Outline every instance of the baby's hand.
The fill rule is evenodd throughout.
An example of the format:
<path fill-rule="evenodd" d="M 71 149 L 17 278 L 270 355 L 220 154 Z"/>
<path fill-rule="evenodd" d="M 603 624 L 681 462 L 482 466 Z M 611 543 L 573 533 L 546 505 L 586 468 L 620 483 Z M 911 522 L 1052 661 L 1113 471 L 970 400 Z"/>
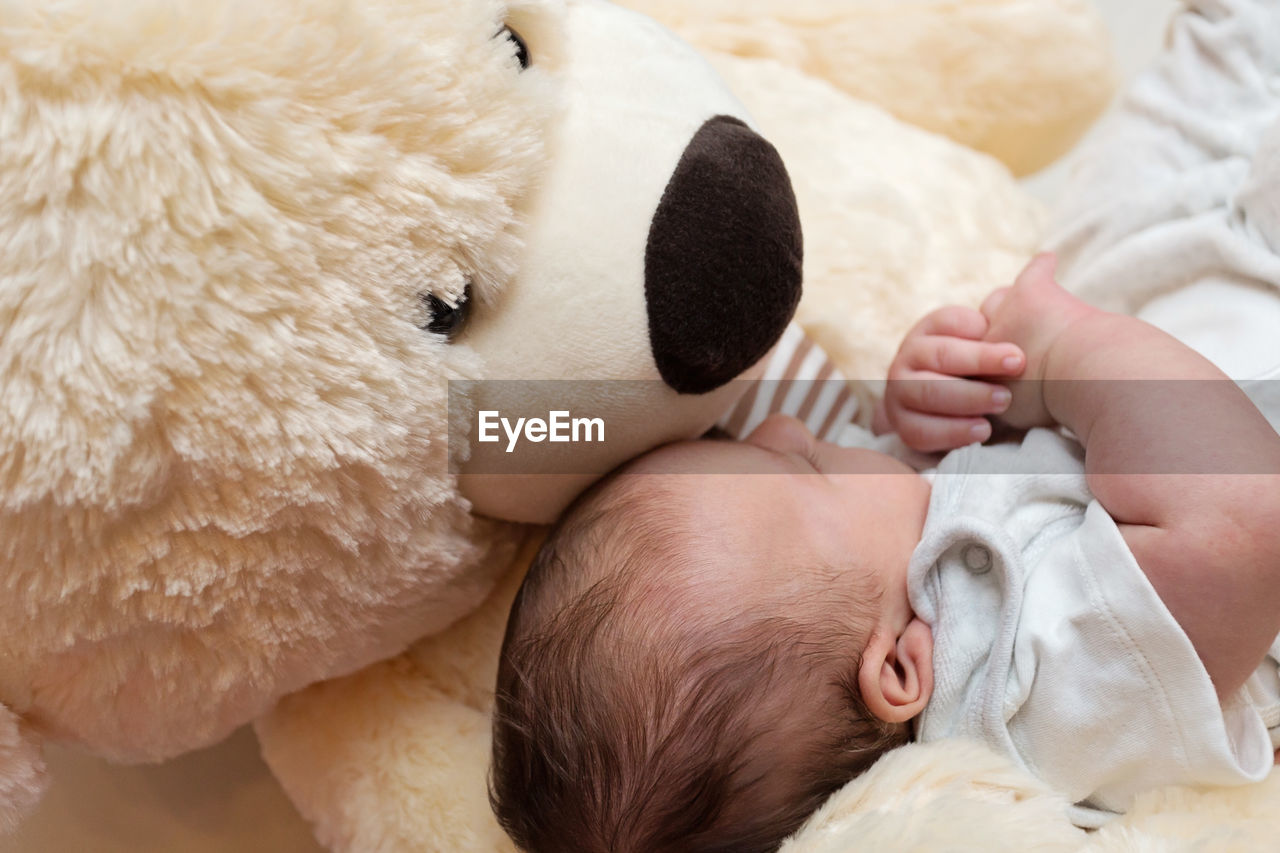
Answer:
<path fill-rule="evenodd" d="M 884 419 L 909 447 L 922 452 L 945 451 L 985 441 L 991 436 L 992 425 L 984 416 L 1002 414 L 1012 402 L 1012 392 L 998 384 L 978 377 L 996 380 L 1020 376 L 1027 361 L 1018 345 L 983 340 L 990 328 L 986 317 L 979 311 L 961 307 L 946 307 L 930 313 L 907 334 L 891 366 L 883 406 Z"/>
<path fill-rule="evenodd" d="M 1056 259 L 1051 254 L 1042 254 L 1033 259 L 1019 276 L 1014 285 L 994 291 L 983 303 L 981 312 L 988 324 L 985 336 L 989 342 L 1009 342 L 1019 347 L 1025 358 L 1024 371 L 1008 386 L 1013 395 L 1012 403 L 1000 415 L 1001 422 L 1020 429 L 1051 425 L 1054 421 L 1044 403 L 1045 366 L 1054 343 L 1065 329 L 1081 318 L 1098 313 L 1096 309 L 1066 291 L 1055 280 Z"/>

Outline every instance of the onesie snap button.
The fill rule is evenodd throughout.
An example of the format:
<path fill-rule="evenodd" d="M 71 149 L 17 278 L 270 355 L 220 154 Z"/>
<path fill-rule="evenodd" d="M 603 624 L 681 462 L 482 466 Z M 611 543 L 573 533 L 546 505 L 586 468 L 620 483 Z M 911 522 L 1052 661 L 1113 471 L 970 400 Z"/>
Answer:
<path fill-rule="evenodd" d="M 972 543 L 964 547 L 961 556 L 966 568 L 975 574 L 984 574 L 990 571 L 992 567 L 992 555 L 987 547 Z"/>

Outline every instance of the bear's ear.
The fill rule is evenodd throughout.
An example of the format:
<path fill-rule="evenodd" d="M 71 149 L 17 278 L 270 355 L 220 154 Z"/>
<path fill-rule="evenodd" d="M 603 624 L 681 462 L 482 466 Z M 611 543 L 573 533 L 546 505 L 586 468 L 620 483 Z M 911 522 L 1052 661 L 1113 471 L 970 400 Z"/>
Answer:
<path fill-rule="evenodd" d="M 20 718 L 0 704 L 0 838 L 12 832 L 37 803 L 45 791 L 48 781 L 41 743 Z"/>

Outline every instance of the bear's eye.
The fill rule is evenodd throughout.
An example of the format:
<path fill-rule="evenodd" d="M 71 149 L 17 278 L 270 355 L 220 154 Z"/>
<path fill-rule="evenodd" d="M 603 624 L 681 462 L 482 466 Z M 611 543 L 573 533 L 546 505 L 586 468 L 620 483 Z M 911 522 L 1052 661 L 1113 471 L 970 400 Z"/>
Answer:
<path fill-rule="evenodd" d="M 525 40 L 514 30 L 508 26 L 504 26 L 498 36 L 508 39 L 512 44 L 515 50 L 515 55 L 518 60 L 522 70 L 528 70 L 532 63 L 531 53 Z"/>
<path fill-rule="evenodd" d="M 425 331 L 442 336 L 451 341 L 463 330 L 470 316 L 472 289 L 469 282 L 462 295 L 455 305 L 450 305 L 435 295 L 429 293 L 419 294 L 427 312 L 427 323 L 419 327 Z"/>

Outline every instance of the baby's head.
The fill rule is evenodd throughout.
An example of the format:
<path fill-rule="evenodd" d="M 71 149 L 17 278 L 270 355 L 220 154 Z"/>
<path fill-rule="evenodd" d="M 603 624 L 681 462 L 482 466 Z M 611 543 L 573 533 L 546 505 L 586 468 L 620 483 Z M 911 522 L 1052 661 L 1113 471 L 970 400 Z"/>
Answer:
<path fill-rule="evenodd" d="M 906 603 L 906 566 L 923 526 L 929 491 L 923 479 L 887 456 L 819 443 L 793 419 L 773 418 L 742 443 L 697 441 L 663 448 L 631 465 L 581 498 L 543 547 L 513 608 L 502 655 L 495 719 L 492 801 L 503 826 L 524 850 L 626 853 L 774 850 L 832 792 L 909 737 L 909 721 L 925 707 L 931 688 L 931 636 Z"/>

